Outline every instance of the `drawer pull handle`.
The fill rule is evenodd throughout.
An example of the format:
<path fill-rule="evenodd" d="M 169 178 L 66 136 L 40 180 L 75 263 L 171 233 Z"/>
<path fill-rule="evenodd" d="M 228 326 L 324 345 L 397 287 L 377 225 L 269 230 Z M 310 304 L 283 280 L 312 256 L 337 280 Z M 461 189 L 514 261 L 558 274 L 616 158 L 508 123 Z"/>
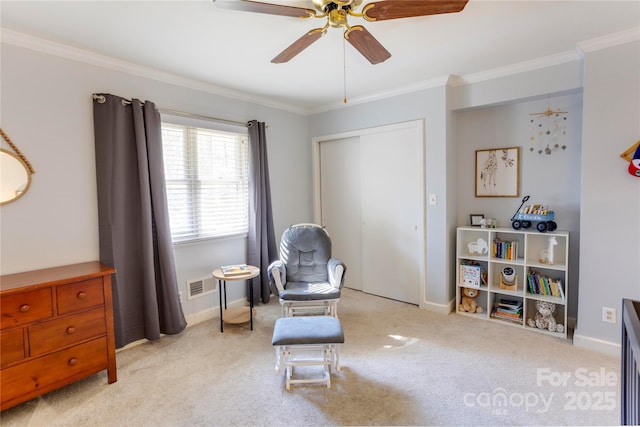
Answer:
<path fill-rule="evenodd" d="M 20 306 L 19 309 L 21 312 L 25 313 L 29 311 L 31 307 L 27 304 L 24 304 Z"/>
<path fill-rule="evenodd" d="M 76 328 L 72 326 L 71 326 L 66 329 L 67 334 L 69 334 L 70 335 L 75 333 L 76 332 Z"/>
<path fill-rule="evenodd" d="M 71 366 L 75 366 L 73 365 L 77 364 L 77 358 L 73 357 L 68 360 L 68 365 Z"/>
<path fill-rule="evenodd" d="M 80 291 L 82 292 L 78 292 L 77 297 L 78 299 L 82 299 L 81 300 L 86 298 L 87 297 L 87 293 Z"/>

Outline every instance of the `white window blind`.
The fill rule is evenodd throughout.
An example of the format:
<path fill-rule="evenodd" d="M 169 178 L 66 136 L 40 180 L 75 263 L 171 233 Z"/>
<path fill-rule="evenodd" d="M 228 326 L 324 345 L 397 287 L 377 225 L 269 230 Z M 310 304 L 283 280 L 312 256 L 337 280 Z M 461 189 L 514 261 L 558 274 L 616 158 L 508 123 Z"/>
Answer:
<path fill-rule="evenodd" d="M 247 233 L 248 229 L 248 136 L 244 134 L 163 123 L 162 129 L 165 175 L 172 239 L 173 243 Z"/>

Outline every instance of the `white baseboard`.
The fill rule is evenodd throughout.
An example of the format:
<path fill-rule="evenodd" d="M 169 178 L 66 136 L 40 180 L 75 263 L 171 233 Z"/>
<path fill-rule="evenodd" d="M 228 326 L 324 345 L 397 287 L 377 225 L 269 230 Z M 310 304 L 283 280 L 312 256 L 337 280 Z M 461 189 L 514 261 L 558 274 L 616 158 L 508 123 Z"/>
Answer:
<path fill-rule="evenodd" d="M 441 314 L 448 314 L 452 312 L 455 305 L 455 298 L 447 304 L 438 304 L 430 302 L 423 301 L 421 305 L 420 303 L 420 308 L 424 310 Z"/>
<path fill-rule="evenodd" d="M 219 306 L 216 306 L 187 316 L 186 315 L 187 327 L 193 326 L 203 322 L 208 321 L 215 318 L 219 318 L 220 314 Z M 227 307 L 231 307 L 240 306 L 246 305 L 246 299 L 243 298 L 227 303 Z"/>
<path fill-rule="evenodd" d="M 219 306 L 218 306 L 190 315 L 184 317 L 187 323 L 187 328 L 198 324 L 215 318 L 219 318 Z M 126 350 L 149 341 L 148 339 L 144 338 L 128 344 L 122 348 L 116 349 L 116 353 L 121 351 Z M 229 307 L 246 305 L 246 300 L 243 298 L 227 303 L 228 308 Z M 164 337 L 164 334 L 160 335 Z"/>
<path fill-rule="evenodd" d="M 620 344 L 608 341 L 598 339 L 582 335 L 574 331 L 573 340 L 573 345 L 577 347 L 583 348 L 614 356 L 619 357 L 621 353 L 621 348 Z"/>
<path fill-rule="evenodd" d="M 187 328 L 209 320 L 219 317 L 219 310 L 218 306 L 213 308 L 210 308 L 200 312 L 186 316 Z"/>

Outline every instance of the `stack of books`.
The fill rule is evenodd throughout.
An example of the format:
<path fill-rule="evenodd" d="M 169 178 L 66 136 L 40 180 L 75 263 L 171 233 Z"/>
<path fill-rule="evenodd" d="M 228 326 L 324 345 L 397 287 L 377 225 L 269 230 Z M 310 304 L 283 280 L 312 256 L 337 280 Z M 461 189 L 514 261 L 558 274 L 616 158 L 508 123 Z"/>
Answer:
<path fill-rule="evenodd" d="M 522 324 L 523 320 L 523 304 L 521 300 L 501 299 L 496 303 L 490 317 L 519 324 Z"/>
<path fill-rule="evenodd" d="M 530 293 L 533 294 L 551 296 L 557 297 L 563 299 L 565 298 L 562 281 L 561 279 L 554 279 L 540 274 L 534 271 L 527 275 L 528 283 L 528 288 Z"/>
<path fill-rule="evenodd" d="M 228 277 L 241 276 L 250 273 L 249 265 L 244 264 L 238 264 L 234 265 L 230 265 L 222 266 L 221 270 L 224 275 Z"/>
<path fill-rule="evenodd" d="M 518 241 L 503 241 L 497 238 L 493 242 L 492 248 L 493 256 L 496 258 L 512 260 L 516 260 L 518 256 Z"/>

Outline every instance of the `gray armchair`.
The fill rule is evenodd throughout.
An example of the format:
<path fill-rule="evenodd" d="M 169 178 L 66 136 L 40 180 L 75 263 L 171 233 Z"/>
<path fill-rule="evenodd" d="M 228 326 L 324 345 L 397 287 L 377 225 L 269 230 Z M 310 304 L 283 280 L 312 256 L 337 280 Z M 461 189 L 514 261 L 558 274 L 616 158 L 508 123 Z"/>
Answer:
<path fill-rule="evenodd" d="M 300 314 L 322 314 L 337 317 L 337 304 L 340 298 L 346 270 L 346 266 L 339 259 L 331 257 L 331 240 L 327 232 L 321 226 L 314 224 L 297 224 L 289 227 L 282 233 L 279 255 L 280 259 L 271 263 L 268 269 L 268 275 L 272 292 L 278 296 L 283 309 L 283 316 L 290 317 Z"/>

